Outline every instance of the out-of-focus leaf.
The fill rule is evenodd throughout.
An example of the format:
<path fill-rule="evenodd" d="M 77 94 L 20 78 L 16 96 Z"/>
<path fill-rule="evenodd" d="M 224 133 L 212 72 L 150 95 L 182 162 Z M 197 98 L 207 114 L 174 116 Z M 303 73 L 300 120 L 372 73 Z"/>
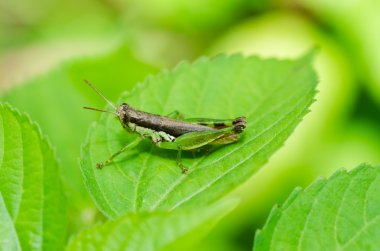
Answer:
<path fill-rule="evenodd" d="M 118 103 L 126 101 L 132 106 L 141 110 L 158 114 L 167 114 L 176 109 L 189 117 L 232 118 L 247 116 L 247 128 L 238 143 L 227 145 L 210 153 L 184 154 L 182 160 L 185 166 L 189 167 L 189 173 L 183 176 L 175 161 L 176 151 L 160 149 L 147 141 L 142 142 L 135 148 L 125 153 L 108 166 L 99 171 L 95 167 L 98 162 L 106 160 L 128 142 L 135 139 L 136 135 L 127 134 L 113 115 L 103 114 L 99 122 L 92 126 L 82 153 L 82 170 L 86 185 L 98 207 L 107 217 L 114 218 L 127 212 L 161 209 L 172 209 L 186 205 L 205 204 L 219 198 L 246 180 L 267 161 L 269 157 L 279 148 L 307 112 L 314 97 L 317 80 L 310 63 L 311 59 L 310 55 L 298 60 L 277 60 L 273 59 L 263 60 L 256 57 L 245 58 L 238 55 L 228 57 L 223 55 L 212 59 L 202 58 L 193 64 L 183 63 L 170 72 L 165 71 L 155 77 L 147 78 L 143 85 L 139 86 L 129 95 L 123 95 Z"/>
<path fill-rule="evenodd" d="M 232 210 L 236 204 L 235 201 L 226 201 L 205 207 L 201 207 L 180 209 L 168 212 L 162 211 L 139 213 L 130 213 L 114 221 L 110 221 L 82 232 L 72 239 L 65 250 L 128 250 L 134 251 L 165 250 L 183 250 L 184 246 L 188 248 L 196 243 L 196 241 L 204 236 L 221 218 Z"/>
<path fill-rule="evenodd" d="M 61 250 L 64 243 L 67 220 L 66 209 L 66 204 L 61 183 L 57 162 L 50 146 L 41 134 L 38 126 L 30 121 L 25 115 L 21 115 L 8 105 L 0 104 L 0 203 L 1 237 L 0 246 L 2 250 Z"/>
<path fill-rule="evenodd" d="M 297 57 L 301 55 L 311 48 L 317 47 L 319 52 L 315 58 L 314 65 L 317 72 L 319 80 L 317 97 L 318 101 L 311 106 L 312 112 L 297 130 L 297 141 L 310 142 L 314 137 L 321 138 L 321 133 L 332 129 L 335 124 L 341 123 L 342 115 L 346 114 L 347 106 L 351 105 L 354 101 L 354 96 L 356 89 L 353 81 L 352 70 L 346 56 L 336 43 L 314 24 L 307 19 L 300 15 L 292 12 L 280 11 L 273 11 L 260 16 L 252 18 L 237 26 L 230 30 L 215 43 L 211 50 L 211 54 L 226 53 L 242 53 L 245 55 L 258 55 L 264 57 L 276 57 L 280 58 Z M 285 155 L 290 155 L 288 150 Z"/>
<path fill-rule="evenodd" d="M 282 207 L 274 207 L 262 231 L 258 232 L 255 239 L 254 250 L 376 250 L 378 246 L 378 237 L 380 233 L 380 201 L 379 197 L 380 187 L 380 167 L 375 168 L 369 165 L 362 165 L 350 172 L 338 171 L 328 180 L 321 179 L 316 181 L 305 190 L 296 189 L 289 197 Z"/>
<path fill-rule="evenodd" d="M 126 11 L 133 11 L 133 18 L 137 19 L 141 23 L 148 23 L 165 27 L 181 31 L 191 32 L 210 31 L 222 28 L 231 23 L 238 18 L 240 14 L 239 11 L 245 5 L 244 1 L 240 0 L 231 1 L 227 0 L 207 0 L 203 1 L 181 0 L 152 0 L 148 1 L 144 0 L 133 0 L 129 2 L 129 7 Z"/>
<path fill-rule="evenodd" d="M 107 38 L 108 41 L 122 38 L 128 29 L 121 29 L 120 20 L 121 11 L 115 10 L 111 3 L 107 4 L 99 1 L 84 0 L 79 2 L 73 1 L 45 0 L 38 0 L 31 2 L 20 0 L 1 2 L 0 29 L 0 52 L 4 49 L 26 46 L 30 46 L 33 42 L 66 41 L 72 39 L 72 42 L 84 39 L 90 39 L 97 40 Z"/>
<path fill-rule="evenodd" d="M 298 2 L 308 8 L 325 23 L 331 27 L 340 39 L 340 44 L 346 48 L 351 58 L 350 62 L 354 65 L 355 73 L 359 75 L 370 88 L 370 94 L 380 103 L 380 70 L 380 48 L 378 45 L 380 42 L 380 29 L 377 28 L 380 21 L 380 2 L 376 0 L 352 1 L 348 2 L 343 0 L 333 1 L 320 1 L 322 0 L 312 1 L 298 0 Z"/>

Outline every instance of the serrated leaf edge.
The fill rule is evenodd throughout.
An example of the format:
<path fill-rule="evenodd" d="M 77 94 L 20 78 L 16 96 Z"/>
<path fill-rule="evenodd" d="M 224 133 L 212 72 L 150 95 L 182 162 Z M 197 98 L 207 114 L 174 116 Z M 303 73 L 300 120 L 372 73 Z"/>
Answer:
<path fill-rule="evenodd" d="M 304 189 L 300 187 L 296 187 L 289 196 L 284 202 L 283 207 L 277 206 L 279 205 L 274 205 L 263 227 L 256 230 L 254 235 L 254 239 L 253 250 L 255 250 L 255 244 L 257 239 L 261 238 L 263 233 L 269 226 L 272 221 L 277 221 L 282 215 L 284 210 L 286 209 L 293 203 L 303 194 L 315 186 L 320 184 L 320 182 L 326 183 L 332 180 L 336 177 L 340 175 L 345 174 L 352 175 L 365 169 L 375 169 L 375 170 L 380 168 L 380 166 L 374 166 L 367 163 L 363 163 L 349 171 L 343 167 L 335 172 L 327 179 L 323 177 L 319 177 Z M 270 233 L 272 238 L 273 234 L 274 233 Z M 277 226 L 273 226 L 274 229 Z"/>

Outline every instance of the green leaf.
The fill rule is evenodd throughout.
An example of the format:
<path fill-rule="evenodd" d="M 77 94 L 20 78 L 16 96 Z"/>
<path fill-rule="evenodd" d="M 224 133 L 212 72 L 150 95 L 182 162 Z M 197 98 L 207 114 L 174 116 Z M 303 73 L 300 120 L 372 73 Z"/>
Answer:
<path fill-rule="evenodd" d="M 0 250 L 21 250 L 21 246 L 19 241 L 17 235 L 15 228 L 5 205 L 5 202 L 2 196 L 1 191 L 0 193 L 0 221 L 1 225 L 0 232 Z"/>
<path fill-rule="evenodd" d="M 212 59 L 202 58 L 192 64 L 182 63 L 172 71 L 164 71 L 157 76 L 148 78 L 129 95 L 125 94 L 119 100 L 118 104 L 126 101 L 134 107 L 143 111 L 159 114 L 168 114 L 175 110 L 182 112 L 186 117 L 235 118 L 239 116 L 247 116 L 247 129 L 237 143 L 224 146 L 214 151 L 195 153 L 184 153 L 182 161 L 189 169 L 189 174 L 183 175 L 175 161 L 176 151 L 160 149 L 148 141 L 142 142 L 135 148 L 119 156 L 113 163 L 100 170 L 95 169 L 96 163 L 107 159 L 124 145 L 138 136 L 127 134 L 116 119 L 108 114 L 103 114 L 100 120 L 91 127 L 87 140 L 83 148 L 81 166 L 86 185 L 99 209 L 107 216 L 113 218 L 128 212 L 162 209 L 173 209 L 181 206 L 206 204 L 219 198 L 246 180 L 265 163 L 268 159 L 283 143 L 307 112 L 315 94 L 316 76 L 311 65 L 311 54 L 298 60 L 277 60 L 273 59 L 263 60 L 256 57 L 245 58 L 239 55 L 229 56 L 220 56 Z"/>
<path fill-rule="evenodd" d="M 65 237 L 67 219 L 66 210 L 66 203 L 61 185 L 60 175 L 57 162 L 50 146 L 46 140 L 41 134 L 38 126 L 30 121 L 27 116 L 22 115 L 7 105 L 0 104 L 0 211 L 1 229 L 0 246 L 7 250 L 57 250 L 62 249 Z"/>
<path fill-rule="evenodd" d="M 22 86 L 12 89 L 1 98 L 19 109 L 27 112 L 35 119 L 57 148 L 57 153 L 63 167 L 62 171 L 65 188 L 70 197 L 70 203 L 79 206 L 86 200 L 87 195 L 78 164 L 78 157 L 80 153 L 80 147 L 85 138 L 90 123 L 100 115 L 98 113 L 82 109 L 83 106 L 99 107 L 104 103 L 89 87 L 84 84 L 83 79 L 91 81 L 105 93 L 111 100 L 118 97 L 122 91 L 130 90 L 138 80 L 142 80 L 145 75 L 157 71 L 156 67 L 150 66 L 135 58 L 127 47 L 122 47 L 114 52 L 101 56 L 67 62 L 49 73 L 29 81 Z"/>
<path fill-rule="evenodd" d="M 378 238 L 380 234 L 380 167 L 375 168 L 369 165 L 362 165 L 349 172 L 342 170 L 337 172 L 327 180 L 321 179 L 317 180 L 305 190 L 297 189 L 289 197 L 282 207 L 273 209 L 262 231 L 257 232 L 254 246 L 254 250 L 377 250 L 379 242 Z"/>
<path fill-rule="evenodd" d="M 65 250 L 130 250 L 136 251 L 163 250 L 183 250 L 184 246 L 189 246 L 194 245 L 196 241 L 204 236 L 221 218 L 232 210 L 236 205 L 236 200 L 220 202 L 211 206 L 181 209 L 169 212 L 163 211 L 132 213 L 123 216 L 115 221 L 110 221 L 87 230 L 82 231 L 79 235 L 72 239 Z"/>

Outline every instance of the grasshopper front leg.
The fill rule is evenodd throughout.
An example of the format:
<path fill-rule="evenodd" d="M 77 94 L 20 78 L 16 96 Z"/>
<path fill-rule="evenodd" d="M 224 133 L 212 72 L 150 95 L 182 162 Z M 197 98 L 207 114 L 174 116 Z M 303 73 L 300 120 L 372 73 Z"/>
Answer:
<path fill-rule="evenodd" d="M 124 146 L 117 152 L 113 154 L 110 158 L 103 162 L 99 162 L 96 166 L 96 168 L 101 169 L 106 165 L 111 164 L 109 163 L 113 162 L 113 159 L 119 155 L 127 150 L 132 148 L 136 146 L 142 139 L 140 138 L 136 138 L 136 139 Z"/>

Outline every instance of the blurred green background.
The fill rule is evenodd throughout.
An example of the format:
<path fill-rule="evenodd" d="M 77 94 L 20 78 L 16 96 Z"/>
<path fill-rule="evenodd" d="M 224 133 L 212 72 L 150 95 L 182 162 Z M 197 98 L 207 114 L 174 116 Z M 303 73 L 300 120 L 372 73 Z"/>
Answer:
<path fill-rule="evenodd" d="M 28 113 L 40 124 L 43 131 L 50 139 L 60 160 L 62 177 L 69 200 L 70 224 L 68 236 L 103 219 L 92 203 L 83 185 L 78 163 L 81 144 L 84 140 L 89 125 L 99 114 L 81 110 L 83 105 L 103 108 L 104 103 L 82 84 L 82 79 L 89 79 L 114 101 L 123 90 L 130 90 L 148 74 L 154 74 L 163 68 L 171 68 L 183 60 L 193 60 L 202 55 L 212 56 L 221 53 L 257 54 L 265 57 L 294 58 L 315 47 L 320 49 L 314 64 L 320 79 L 317 101 L 311 106 L 311 111 L 282 148 L 273 156 L 265 167 L 233 193 L 241 197 L 240 206 L 226 218 L 199 245 L 198 250 L 250 250 L 255 230 L 261 227 L 273 204 L 282 202 L 296 186 L 305 186 L 318 176 L 326 176 L 343 167 L 350 169 L 363 162 L 380 164 L 380 45 L 380 2 L 376 0 L 349 1 L 261 0 L 256 1 L 238 0 L 106 0 L 89 1 L 37 0 L 33 1 L 16 0 L 12 1 L 0 1 L 0 98 Z"/>

